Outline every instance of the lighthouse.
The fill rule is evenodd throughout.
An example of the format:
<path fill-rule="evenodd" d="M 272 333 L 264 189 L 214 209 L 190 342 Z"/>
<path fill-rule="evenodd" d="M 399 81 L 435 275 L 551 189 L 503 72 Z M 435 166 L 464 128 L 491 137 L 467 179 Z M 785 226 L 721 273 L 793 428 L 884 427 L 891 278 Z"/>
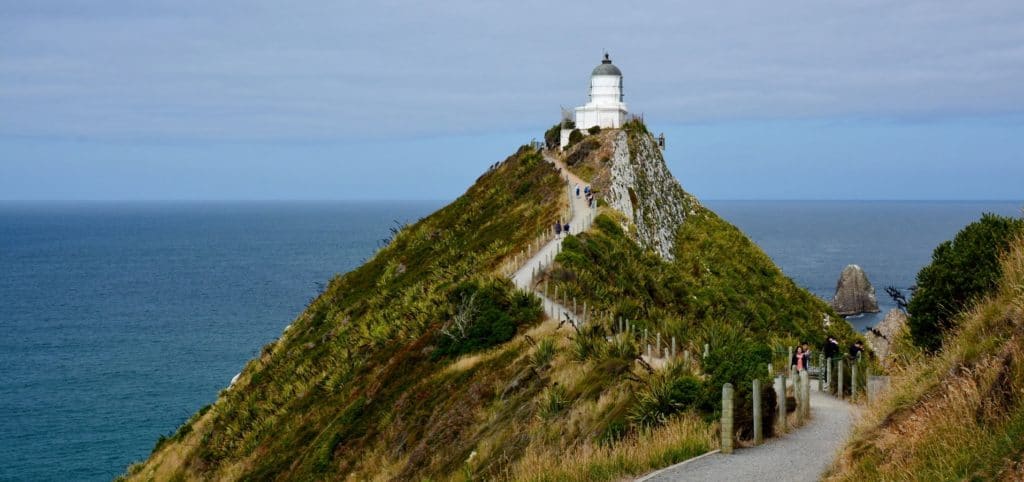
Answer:
<path fill-rule="evenodd" d="M 623 78 L 621 70 L 613 64 L 608 54 L 605 53 L 601 63 L 594 68 L 591 74 L 589 88 L 588 101 L 585 105 L 575 108 L 574 113 L 575 129 L 585 130 L 595 126 L 603 128 L 619 128 L 625 123 L 627 112 L 627 107 L 623 100 Z M 569 133 L 573 130 L 563 128 L 561 134 L 561 147 L 567 145 Z"/>

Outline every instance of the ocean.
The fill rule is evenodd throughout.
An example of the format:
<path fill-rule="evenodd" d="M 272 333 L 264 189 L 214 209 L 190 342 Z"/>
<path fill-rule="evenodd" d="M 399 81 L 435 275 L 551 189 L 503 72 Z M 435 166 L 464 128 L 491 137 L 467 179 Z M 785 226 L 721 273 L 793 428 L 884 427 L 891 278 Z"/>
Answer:
<path fill-rule="evenodd" d="M 212 401 L 244 364 L 288 325 L 330 277 L 358 266 L 374 252 L 396 223 L 412 222 L 443 206 L 443 202 L 270 202 L 28 203 L 0 202 L 0 392 L 0 480 L 108 480 L 148 454 L 159 435 L 171 433 L 196 410 Z M 823 298 L 831 298 L 841 269 L 851 262 L 862 266 L 877 289 L 883 313 L 850 320 L 858 330 L 875 323 L 893 304 L 884 294 L 884 286 L 910 287 L 918 270 L 928 262 L 933 248 L 985 212 L 1020 216 L 1021 202 L 813 202 L 711 201 L 706 204 L 748 234 L 799 284 Z"/>

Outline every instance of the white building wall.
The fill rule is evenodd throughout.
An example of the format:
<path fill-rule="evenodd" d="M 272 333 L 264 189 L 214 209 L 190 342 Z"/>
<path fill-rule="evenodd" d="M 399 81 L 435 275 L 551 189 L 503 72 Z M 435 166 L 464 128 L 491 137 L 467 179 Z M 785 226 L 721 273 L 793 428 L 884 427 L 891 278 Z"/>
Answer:
<path fill-rule="evenodd" d="M 615 105 L 621 103 L 622 97 L 622 91 L 621 87 L 622 77 L 611 75 L 599 75 L 591 77 L 590 98 L 590 103 L 598 105 Z"/>
<path fill-rule="evenodd" d="M 626 104 L 622 102 L 623 96 L 622 75 L 592 75 L 590 80 L 589 95 L 589 101 L 584 106 L 576 107 L 574 111 L 574 119 L 577 129 L 584 130 L 597 126 L 604 128 L 620 128 L 625 122 L 628 110 Z M 571 130 L 563 129 L 561 133 L 561 145 L 563 149 L 568 143 L 568 137 Z"/>

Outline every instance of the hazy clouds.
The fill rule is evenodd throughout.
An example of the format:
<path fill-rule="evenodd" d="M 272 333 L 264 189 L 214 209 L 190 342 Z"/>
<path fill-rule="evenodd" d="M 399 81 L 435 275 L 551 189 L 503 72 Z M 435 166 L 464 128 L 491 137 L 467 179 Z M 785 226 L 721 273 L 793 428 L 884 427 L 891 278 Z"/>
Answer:
<path fill-rule="evenodd" d="M 1024 110 L 1024 1 L 706 2 L 686 5 L 679 2 L 499 2 L 461 1 L 409 3 L 402 2 L 6 1 L 0 1 L 0 137 L 59 137 L 76 139 L 331 140 L 392 136 L 407 137 L 522 130 L 555 122 L 559 107 L 583 103 L 588 73 L 606 48 L 624 72 L 627 104 L 659 122 L 674 123 L 769 119 L 840 118 L 930 119 L 1015 114 Z"/>

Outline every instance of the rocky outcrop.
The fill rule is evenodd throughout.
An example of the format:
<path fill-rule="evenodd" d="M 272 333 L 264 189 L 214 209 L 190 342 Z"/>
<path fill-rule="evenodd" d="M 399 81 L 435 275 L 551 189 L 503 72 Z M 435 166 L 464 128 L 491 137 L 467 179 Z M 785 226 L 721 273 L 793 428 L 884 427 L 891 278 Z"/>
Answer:
<path fill-rule="evenodd" d="M 902 310 L 896 309 L 891 309 L 879 324 L 865 333 L 865 337 L 869 345 L 879 359 L 884 361 L 890 353 L 890 349 L 894 340 L 906 329 L 907 321 L 907 316 Z"/>
<path fill-rule="evenodd" d="M 641 245 L 656 252 L 665 260 L 672 260 L 676 234 L 688 214 L 692 212 L 698 201 L 685 192 L 668 169 L 656 140 L 638 123 L 634 126 L 627 126 L 617 133 L 613 140 L 613 150 L 610 161 L 610 183 L 604 197 L 609 206 L 623 213 L 632 221 L 636 238 Z"/>
<path fill-rule="evenodd" d="M 846 266 L 843 270 L 837 283 L 836 291 L 831 304 L 838 314 L 846 316 L 869 312 L 879 312 L 875 291 L 865 273 L 859 266 L 854 264 Z"/>

